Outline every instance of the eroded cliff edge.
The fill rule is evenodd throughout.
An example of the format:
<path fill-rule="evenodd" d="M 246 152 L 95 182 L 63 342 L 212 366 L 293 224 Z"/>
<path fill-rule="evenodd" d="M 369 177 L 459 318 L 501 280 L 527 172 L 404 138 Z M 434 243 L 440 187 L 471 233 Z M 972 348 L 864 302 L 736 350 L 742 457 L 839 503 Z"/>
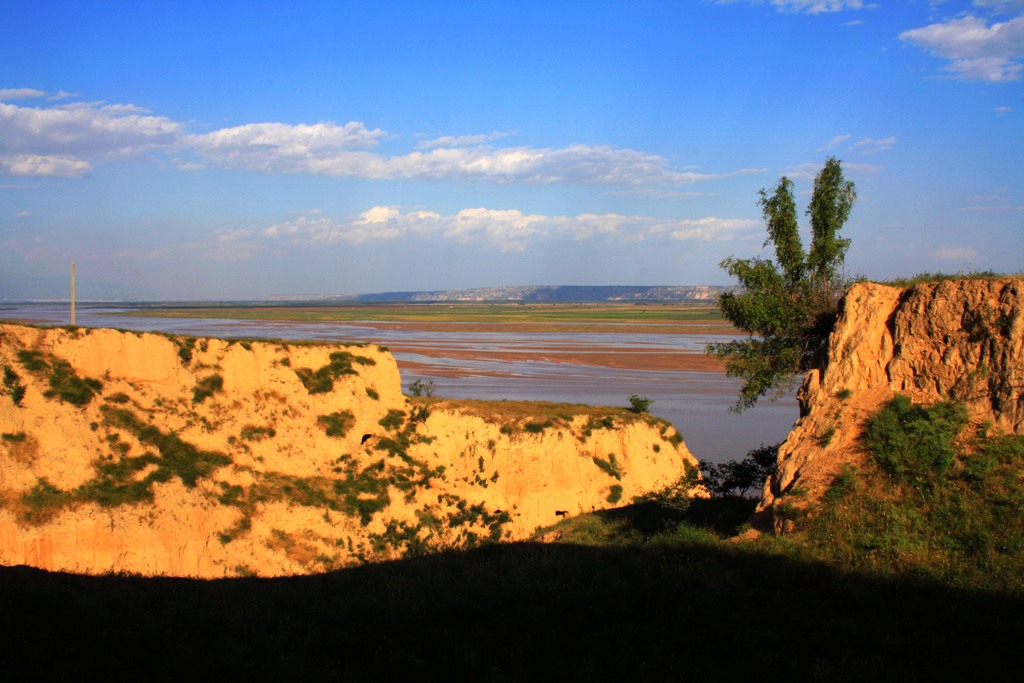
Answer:
<path fill-rule="evenodd" d="M 264 576 L 309 573 L 435 548 L 464 547 L 486 539 L 517 540 L 565 515 L 604 508 L 675 481 L 696 462 L 671 424 L 618 409 L 552 406 L 549 414 L 517 414 L 514 404 L 411 400 L 402 395 L 394 357 L 378 347 L 188 338 L 100 329 L 49 329 L 0 324 L 0 563 L 86 573 L 128 572 L 152 575 L 211 577 L 252 574 Z"/>
<path fill-rule="evenodd" d="M 782 528 L 782 520 L 771 513 L 787 495 L 799 490 L 801 501 L 816 501 L 843 465 L 858 462 L 863 456 L 859 441 L 865 422 L 887 400 L 897 393 L 909 396 L 916 403 L 927 404 L 952 399 L 964 402 L 974 423 L 988 422 L 1003 433 L 1024 434 L 1024 278 L 953 280 L 902 288 L 866 283 L 853 284 L 841 303 L 838 321 L 830 338 L 825 368 L 809 372 L 798 394 L 801 416 L 779 451 L 777 472 L 766 482 L 758 509 L 759 522 Z"/>

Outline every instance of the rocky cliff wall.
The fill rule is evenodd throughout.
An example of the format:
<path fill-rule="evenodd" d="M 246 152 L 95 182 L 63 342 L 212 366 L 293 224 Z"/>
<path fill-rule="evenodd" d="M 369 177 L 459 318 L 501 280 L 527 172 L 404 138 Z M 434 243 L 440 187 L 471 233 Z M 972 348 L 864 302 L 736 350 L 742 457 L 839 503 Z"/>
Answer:
<path fill-rule="evenodd" d="M 462 547 L 486 540 L 520 539 L 564 516 L 612 506 L 639 493 L 671 483 L 696 462 L 668 423 L 622 410 L 563 406 L 533 406 L 540 414 L 524 414 L 511 404 L 410 400 L 402 395 L 394 357 L 377 347 L 200 339 L 96 329 L 45 329 L 0 324 L 0 563 L 88 573 L 125 571 L 144 574 L 206 577 L 309 573 L 441 547 Z"/>
<path fill-rule="evenodd" d="M 841 303 L 838 321 L 830 339 L 826 367 L 809 372 L 798 394 L 802 415 L 779 451 L 779 470 L 765 485 L 759 511 L 768 513 L 779 498 L 799 487 L 813 499 L 826 487 L 840 467 L 863 456 L 857 443 L 866 420 L 877 411 L 883 402 L 900 392 L 923 404 L 952 399 L 963 401 L 976 422 L 988 421 L 1005 433 L 1024 434 L 1024 278 L 943 281 L 904 289 L 868 283 L 852 285 Z"/>

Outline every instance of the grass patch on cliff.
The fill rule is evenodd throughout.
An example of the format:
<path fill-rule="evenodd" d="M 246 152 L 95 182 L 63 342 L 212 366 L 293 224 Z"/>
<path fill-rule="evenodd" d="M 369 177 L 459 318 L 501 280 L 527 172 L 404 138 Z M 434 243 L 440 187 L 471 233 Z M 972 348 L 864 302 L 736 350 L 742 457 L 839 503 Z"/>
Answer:
<path fill-rule="evenodd" d="M 922 577 L 961 587 L 1024 592 L 1024 436 L 994 434 L 988 426 L 967 425 L 964 406 L 953 402 L 917 407 L 901 395 L 886 403 L 868 424 L 862 440 L 869 458 L 859 467 L 840 470 L 819 505 L 798 513 L 794 522 L 797 532 L 792 540 L 783 540 L 795 550 L 847 569 L 873 574 Z"/>
<path fill-rule="evenodd" d="M 344 410 L 324 415 L 318 416 L 317 421 L 320 426 L 324 428 L 326 435 L 331 437 L 342 438 L 346 436 L 351 429 L 355 422 L 355 415 L 350 411 Z"/>
<path fill-rule="evenodd" d="M 198 404 L 217 393 L 223 392 L 223 377 L 218 374 L 214 374 L 199 379 L 193 389 L 193 403 Z"/>
<path fill-rule="evenodd" d="M 1011 277 L 1020 277 L 1024 274 L 1024 270 L 1014 274 L 997 273 L 990 270 L 978 271 L 980 270 L 954 273 L 936 272 L 922 272 L 908 277 L 874 281 L 880 284 L 903 288 L 907 288 L 922 284 L 932 284 L 947 281 L 976 280 L 990 280 Z"/>
<path fill-rule="evenodd" d="M 21 381 L 20 377 L 13 369 L 6 365 L 3 365 L 2 372 L 3 376 L 2 383 L 3 388 L 2 393 L 10 396 L 15 406 L 20 406 L 25 394 L 26 388 Z"/>
<path fill-rule="evenodd" d="M 37 350 L 20 350 L 17 355 L 19 361 L 28 372 L 46 379 L 49 387 L 42 394 L 47 398 L 56 398 L 61 401 L 80 407 L 89 403 L 102 390 L 102 382 L 94 378 L 80 377 L 67 361 L 46 354 Z M 12 382 L 9 389 L 13 398 L 19 396 L 15 404 L 19 404 L 24 394 L 24 388 L 20 384 L 16 375 L 12 372 Z M 8 374 L 5 367 L 4 383 L 7 388 Z"/>
<path fill-rule="evenodd" d="M 371 358 L 356 355 L 349 352 L 335 351 L 330 354 L 329 363 L 315 370 L 307 368 L 299 368 L 294 371 L 310 394 L 328 393 L 333 390 L 335 380 L 344 375 L 353 375 L 359 373 L 353 365 L 375 365 L 376 361 Z"/>
<path fill-rule="evenodd" d="M 109 442 L 115 452 L 94 462 L 95 477 L 71 490 L 60 490 L 44 478 L 20 497 L 19 519 L 25 524 L 36 525 L 47 522 L 62 509 L 83 503 L 95 503 L 105 507 L 115 507 L 153 501 L 153 483 L 169 481 L 177 476 L 187 488 L 195 487 L 200 478 L 208 477 L 218 468 L 232 463 L 229 457 L 220 453 L 200 450 L 171 433 L 162 431 L 152 425 L 144 423 L 130 410 L 103 405 L 104 423 L 108 429 L 122 429 L 132 434 L 141 442 L 157 450 L 129 458 L 126 448 L 115 448 L 122 444 L 113 431 Z"/>

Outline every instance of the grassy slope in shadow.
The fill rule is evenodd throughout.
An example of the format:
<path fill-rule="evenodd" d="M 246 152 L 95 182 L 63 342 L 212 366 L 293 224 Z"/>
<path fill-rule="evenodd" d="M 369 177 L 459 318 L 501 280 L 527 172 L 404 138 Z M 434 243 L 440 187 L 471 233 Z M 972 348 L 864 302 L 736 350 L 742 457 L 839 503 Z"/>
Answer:
<path fill-rule="evenodd" d="M 590 524 L 614 537 L 610 545 L 517 543 L 362 567 L 319 576 L 208 581 L 124 576 L 89 577 L 49 573 L 22 567 L 0 569 L 0 594 L 8 633 L 0 653 L 0 667 L 9 674 L 163 680 L 222 673 L 295 679 L 318 675 L 347 680 L 415 677 L 430 680 L 644 679 L 663 680 L 735 676 L 903 680 L 1024 672 L 1015 653 L 1024 632 L 1024 599 L 1014 595 L 965 591 L 919 581 L 868 577 L 720 541 L 702 526 L 725 530 L 739 514 L 712 501 L 682 513 L 639 504 L 565 527 L 566 541 Z"/>

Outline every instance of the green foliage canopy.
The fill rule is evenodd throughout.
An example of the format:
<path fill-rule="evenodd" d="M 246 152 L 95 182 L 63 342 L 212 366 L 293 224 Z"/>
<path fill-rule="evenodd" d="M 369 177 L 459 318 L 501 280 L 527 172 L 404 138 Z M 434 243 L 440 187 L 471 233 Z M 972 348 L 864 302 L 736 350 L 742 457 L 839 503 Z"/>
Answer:
<path fill-rule="evenodd" d="M 741 411 L 754 405 L 759 398 L 773 392 L 780 393 L 793 385 L 797 373 L 810 369 L 819 362 L 835 320 L 838 302 L 846 283 L 841 273 L 850 240 L 838 236 L 857 198 L 854 184 L 844 178 L 840 161 L 830 156 L 816 178 L 807 214 L 811 221 L 812 242 L 810 251 L 805 254 L 800 236 L 792 181 L 783 176 L 770 194 L 762 188 L 759 198 L 768 234 L 764 246 L 774 245 L 775 260 L 759 258 L 741 259 L 729 257 L 719 265 L 739 281 L 743 291 L 721 295 L 719 303 L 723 316 L 750 336 L 746 339 L 707 345 L 707 352 L 725 361 L 727 374 L 745 380 L 734 410 Z"/>

